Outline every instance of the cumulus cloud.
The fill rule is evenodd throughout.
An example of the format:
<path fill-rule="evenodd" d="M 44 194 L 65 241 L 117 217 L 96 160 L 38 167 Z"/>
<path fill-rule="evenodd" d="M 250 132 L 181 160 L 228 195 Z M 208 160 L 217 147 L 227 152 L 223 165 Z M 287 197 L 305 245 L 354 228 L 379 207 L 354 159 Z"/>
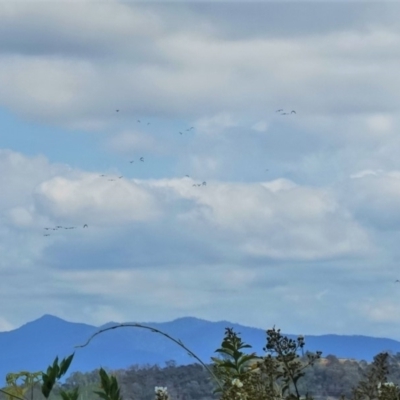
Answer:
<path fill-rule="evenodd" d="M 182 112 L 196 116 L 206 129 L 231 126 L 236 123 L 225 116 L 210 121 L 205 115 L 216 115 L 222 112 L 238 115 L 260 117 L 268 110 L 275 110 L 278 103 L 292 108 L 296 104 L 301 104 L 300 112 L 307 116 L 326 115 L 331 109 L 340 115 L 376 110 L 377 101 L 382 112 L 393 112 L 399 92 L 395 82 L 396 69 L 385 63 L 388 53 L 395 57 L 399 33 L 378 26 L 367 35 L 347 28 L 334 32 L 330 31 L 318 36 L 299 36 L 288 39 L 278 33 L 275 37 L 254 35 L 233 41 L 225 32 L 231 32 L 233 25 L 219 27 L 217 23 L 206 22 L 210 12 L 206 7 L 196 15 L 196 6 L 175 4 L 175 8 L 188 20 L 200 19 L 196 32 L 188 31 L 189 26 L 166 19 L 172 13 L 162 7 L 156 8 L 112 2 L 96 6 L 90 3 L 40 6 L 34 4 L 18 3 L 6 6 L 0 15 L 3 36 L 11 39 L 0 43 L 2 54 L 0 79 L 3 89 L 0 100 L 4 105 L 29 118 L 61 123 L 71 127 L 91 127 L 101 129 L 110 122 L 109 110 L 115 109 L 115 104 L 128 104 L 138 113 L 175 116 Z M 383 116 L 369 122 L 373 129 L 389 130 L 392 123 Z M 378 52 L 383 57 L 375 59 L 373 68 L 367 61 Z M 255 5 L 248 5 L 244 15 L 255 13 Z M 72 18 L 76 29 L 70 30 Z M 291 12 L 290 7 L 285 10 L 285 15 Z M 26 36 L 32 44 L 26 44 Z"/>
<path fill-rule="evenodd" d="M 48 213 L 54 219 L 60 218 L 64 220 L 78 220 L 93 223 L 128 223 L 132 221 L 152 219 L 157 216 L 157 208 L 156 199 L 135 183 L 114 176 L 112 181 L 91 175 L 92 176 L 83 176 L 79 179 L 74 180 L 58 177 L 42 183 L 37 189 L 35 194 L 37 207 L 44 212 Z"/>
<path fill-rule="evenodd" d="M 0 9 L 0 101 L 4 112 L 37 124 L 35 130 L 10 131 L 7 136 L 15 151 L 0 149 L 0 267 L 2 274 L 0 293 L 8 300 L 24 302 L 24 311 L 6 310 L 0 329 L 48 313 L 92 323 L 120 320 L 170 319 L 190 314 L 209 319 L 228 319 L 264 327 L 272 321 L 291 331 L 355 333 L 350 321 L 366 332 L 379 332 L 375 321 L 388 322 L 392 306 L 389 297 L 397 294 L 386 285 L 397 274 L 399 180 L 398 157 L 400 149 L 398 108 L 399 90 L 397 65 L 400 31 L 392 6 L 285 3 L 208 4 L 191 2 L 167 4 L 104 2 L 100 5 L 88 1 L 69 4 L 9 3 Z M 68 129 L 48 130 L 42 155 L 30 157 L 22 154 L 40 127 L 47 124 Z M 268 310 L 260 310 L 260 297 L 275 305 Z M 68 148 L 53 146 L 60 137 L 70 144 Z M 284 116 L 274 111 L 280 108 L 298 113 Z M 375 305 L 366 302 L 373 287 Z M 137 119 L 151 121 L 151 125 L 137 124 Z M 137 169 L 137 156 L 146 156 Z M 77 226 L 73 231 L 56 226 Z M 132 316 L 132 302 L 139 306 Z M 62 158 L 65 165 L 52 162 Z"/>
<path fill-rule="evenodd" d="M 398 230 L 400 227 L 400 215 L 398 206 L 400 199 L 400 171 L 382 171 L 366 170 L 353 175 L 351 180 L 343 188 L 347 192 L 342 195 L 346 200 L 348 206 L 352 211 L 354 215 L 366 224 L 372 224 L 375 229 L 392 230 Z"/>

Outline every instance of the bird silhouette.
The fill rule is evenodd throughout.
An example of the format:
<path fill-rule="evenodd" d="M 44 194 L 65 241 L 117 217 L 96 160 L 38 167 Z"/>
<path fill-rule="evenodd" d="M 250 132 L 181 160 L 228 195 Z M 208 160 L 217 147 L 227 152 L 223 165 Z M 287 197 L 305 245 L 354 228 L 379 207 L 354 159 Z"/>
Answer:
<path fill-rule="evenodd" d="M 150 122 L 148 122 L 147 125 L 150 125 Z"/>
<path fill-rule="evenodd" d="M 205 180 L 203 183 L 202 181 L 202 185 L 205 186 L 206 184 Z"/>
<path fill-rule="evenodd" d="M 134 163 L 134 160 L 131 160 L 130 163 Z"/>
<path fill-rule="evenodd" d="M 276 112 L 282 112 L 284 110 L 282 109 L 278 109 L 280 110 L 276 110 Z"/>
<path fill-rule="evenodd" d="M 186 175 L 184 176 L 189 177 L 189 175 Z"/>
<path fill-rule="evenodd" d="M 89 225 L 85 224 L 84 223 L 83 228 L 88 228 L 88 226 Z"/>
<path fill-rule="evenodd" d="M 119 112 L 119 109 L 117 109 L 116 112 Z"/>
<path fill-rule="evenodd" d="M 184 133 L 180 132 L 178 132 L 182 135 Z"/>
<path fill-rule="evenodd" d="M 124 176 L 119 176 L 118 180 L 119 179 L 122 179 L 123 177 Z"/>
<path fill-rule="evenodd" d="M 50 236 L 50 234 L 45 234 L 42 236 Z"/>
<path fill-rule="evenodd" d="M 292 113 L 296 114 L 296 112 L 297 111 L 293 110 L 291 111 L 291 115 Z"/>
<path fill-rule="evenodd" d="M 144 162 L 144 158 L 142 157 L 140 157 L 140 161 Z"/>
<path fill-rule="evenodd" d="M 138 120 L 136 121 L 139 123 L 142 121 Z"/>

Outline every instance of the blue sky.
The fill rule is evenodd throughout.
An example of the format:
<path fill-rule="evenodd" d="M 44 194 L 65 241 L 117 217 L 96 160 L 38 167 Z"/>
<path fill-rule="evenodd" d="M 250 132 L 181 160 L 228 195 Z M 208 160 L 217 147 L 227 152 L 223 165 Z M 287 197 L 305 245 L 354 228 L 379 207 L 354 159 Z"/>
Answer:
<path fill-rule="evenodd" d="M 276 325 L 286 332 L 309 334 L 337 333 L 382 336 L 400 339 L 400 323 L 397 316 L 400 293 L 398 261 L 400 220 L 399 51 L 400 40 L 399 5 L 394 2 L 135 2 L 109 1 L 2 2 L 0 6 L 0 302 L 0 331 L 11 330 L 46 313 L 69 320 L 99 325 L 109 321 L 166 321 L 186 315 L 215 321 L 226 320 L 266 329 Z"/>

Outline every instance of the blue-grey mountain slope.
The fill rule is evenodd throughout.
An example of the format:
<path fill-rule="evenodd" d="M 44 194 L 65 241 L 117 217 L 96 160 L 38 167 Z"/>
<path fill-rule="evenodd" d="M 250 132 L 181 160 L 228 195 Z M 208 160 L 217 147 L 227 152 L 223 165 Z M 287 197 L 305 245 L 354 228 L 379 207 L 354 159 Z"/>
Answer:
<path fill-rule="evenodd" d="M 132 365 L 158 364 L 163 367 L 166 361 L 175 360 L 178 365 L 194 363 L 195 359 L 189 356 L 182 348 L 163 336 L 145 329 L 124 327 L 105 332 L 95 337 L 89 345 L 83 348 L 73 347 L 85 343 L 90 336 L 102 328 L 115 325 L 115 323 L 109 323 L 99 327 L 78 323 L 68 322 L 52 315 L 44 315 L 43 317 L 28 323 L 15 330 L 0 333 L 1 362 L 0 367 L 0 386 L 4 386 L 6 373 L 24 370 L 33 371 L 45 370 L 56 356 L 65 357 L 75 351 L 75 357 L 69 371 L 90 371 L 101 366 L 113 369 L 126 368 Z M 253 346 L 250 350 L 262 356 L 266 340 L 266 330 L 248 327 L 226 321 L 213 322 L 191 317 L 183 317 L 170 322 L 160 323 L 143 322 L 142 324 L 156 328 L 180 340 L 206 363 L 210 363 L 210 357 L 215 356 L 214 351 L 220 347 L 226 327 L 233 327 L 236 332 L 240 333 L 243 340 Z M 400 352 L 400 342 L 389 339 L 360 336 L 328 335 L 315 336 L 305 335 L 306 350 L 312 351 L 321 350 L 324 356 L 332 354 L 340 358 L 352 358 L 359 360 L 371 361 L 375 355 L 382 351 Z M 287 335 L 293 339 L 297 335 Z"/>

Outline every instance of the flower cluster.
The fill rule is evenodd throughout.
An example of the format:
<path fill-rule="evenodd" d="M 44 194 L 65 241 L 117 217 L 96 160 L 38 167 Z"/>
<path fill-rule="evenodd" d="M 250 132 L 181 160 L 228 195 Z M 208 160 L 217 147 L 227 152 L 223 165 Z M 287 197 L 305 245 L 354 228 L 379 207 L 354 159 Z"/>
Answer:
<path fill-rule="evenodd" d="M 243 383 L 237 378 L 236 378 L 232 380 L 232 384 L 233 386 L 237 386 L 239 388 L 243 387 Z"/>
<path fill-rule="evenodd" d="M 167 387 L 162 387 L 156 386 L 155 389 L 156 397 L 155 395 L 155 400 L 169 400 L 169 396 L 167 392 Z"/>

